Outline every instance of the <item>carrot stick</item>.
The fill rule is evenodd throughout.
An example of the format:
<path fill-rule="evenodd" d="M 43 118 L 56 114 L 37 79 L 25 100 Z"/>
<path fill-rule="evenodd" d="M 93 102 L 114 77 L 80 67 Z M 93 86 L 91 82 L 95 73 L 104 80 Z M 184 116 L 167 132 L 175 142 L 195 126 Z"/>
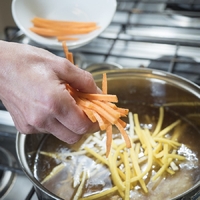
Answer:
<path fill-rule="evenodd" d="M 71 35 L 87 34 L 100 28 L 97 24 L 96 22 L 83 22 L 75 21 L 59 20 L 55 20 L 47 19 L 39 17 L 34 17 L 31 21 L 33 25 L 34 26 L 29 29 L 36 34 L 40 35 L 44 37 L 56 37 L 56 38 L 59 42 L 66 41 L 79 40 L 79 38 L 78 37 L 74 37 Z"/>
<path fill-rule="evenodd" d="M 102 131 L 106 129 L 106 134 L 107 138 L 106 143 L 106 156 L 107 158 L 109 154 L 111 149 L 112 141 L 112 125 L 115 125 L 124 138 L 126 145 L 127 149 L 131 147 L 131 142 L 124 128 L 126 127 L 126 122 L 119 118 L 123 117 L 122 116 L 126 117 L 128 114 L 129 110 L 127 109 L 117 107 L 113 102 L 117 102 L 118 100 L 116 95 L 111 95 L 107 94 L 107 78 L 106 74 L 103 74 L 102 86 L 103 94 L 93 94 L 83 93 L 75 89 L 68 84 L 66 84 L 66 88 L 69 92 L 76 102 L 77 105 L 79 106 L 92 122 L 98 122 L 99 126 Z M 72 53 L 68 51 L 68 49 L 66 45 L 66 41 L 63 41 L 62 43 L 65 55 L 73 64 L 73 55 Z"/>
<path fill-rule="evenodd" d="M 99 27 L 96 24 L 92 23 L 84 23 L 68 22 L 64 22 L 60 23 L 56 22 L 52 23 L 37 21 L 32 21 L 35 28 L 36 27 L 47 28 L 51 28 L 57 30 L 65 28 L 69 29 L 72 28 L 72 29 L 75 28 L 92 28 Z"/>
<path fill-rule="evenodd" d="M 114 95 L 110 95 L 96 94 L 88 94 L 79 92 L 78 95 L 80 97 L 85 98 L 89 100 L 98 100 L 107 101 L 114 102 L 118 102 L 118 100 L 116 96 Z"/>
<path fill-rule="evenodd" d="M 70 62 L 74 64 L 73 55 L 70 51 L 69 53 L 66 43 L 66 41 L 62 41 L 62 45 L 65 55 L 65 56 Z"/>
<path fill-rule="evenodd" d="M 129 109 L 126 109 L 117 107 L 116 110 L 116 111 L 120 113 L 122 117 L 123 116 L 124 117 L 128 115 L 129 111 Z"/>
<path fill-rule="evenodd" d="M 102 94 L 92 94 L 84 93 L 80 92 L 69 86 L 70 90 L 77 96 L 81 98 L 84 98 L 90 100 L 97 100 L 109 102 L 113 102 L 117 103 L 118 101 L 118 99 L 116 95 L 112 95 L 106 94 L 108 95 Z"/>
<path fill-rule="evenodd" d="M 103 73 L 102 87 L 102 90 L 103 94 L 107 94 L 107 77 L 106 73 Z"/>
<path fill-rule="evenodd" d="M 68 59 L 68 49 L 66 43 L 66 41 L 64 41 L 63 40 L 62 45 L 65 55 L 66 59 Z"/>
<path fill-rule="evenodd" d="M 105 105 L 106 104 L 113 108 L 113 109 L 117 109 L 116 103 L 115 105 L 114 103 L 105 101 Z"/>
<path fill-rule="evenodd" d="M 36 22 L 40 23 L 38 22 L 45 24 L 55 24 L 53 25 L 57 24 L 56 25 L 58 24 L 62 26 L 67 25 L 76 25 L 76 26 L 80 25 L 84 25 L 85 27 L 88 26 L 92 26 L 96 25 L 96 22 L 81 22 L 75 21 L 59 20 L 54 20 L 37 17 L 35 17 L 32 19 L 32 23 L 38 23 Z"/>
<path fill-rule="evenodd" d="M 118 121 L 121 125 L 124 129 L 125 128 L 127 124 L 127 123 L 122 120 L 123 119 L 118 119 Z"/>
<path fill-rule="evenodd" d="M 42 36 L 49 37 L 53 37 L 59 35 L 61 35 L 61 34 L 60 31 L 57 31 L 49 29 L 35 27 L 31 27 L 30 30 L 35 33 Z M 66 35 L 67 34 L 62 34 L 62 35 Z"/>
<path fill-rule="evenodd" d="M 86 101 L 82 99 L 83 100 L 77 99 L 77 104 L 81 104 L 83 106 L 87 108 L 89 108 L 97 112 L 107 120 L 112 124 L 116 124 L 114 123 L 119 119 L 112 116 L 112 115 L 99 106 L 98 105 L 86 100 Z"/>
<path fill-rule="evenodd" d="M 126 132 L 123 127 L 118 120 L 115 124 L 115 125 L 119 130 L 121 134 L 122 134 L 124 139 L 126 143 L 126 147 L 129 148 L 131 147 L 131 143 L 129 138 Z"/>
<path fill-rule="evenodd" d="M 118 118 L 122 117 L 121 116 L 121 114 L 112 108 L 110 107 L 102 101 L 96 100 L 92 100 L 90 101 L 97 105 L 103 108 L 103 110 L 104 108 L 106 112 L 110 113 L 113 117 Z"/>
<path fill-rule="evenodd" d="M 79 34 L 84 34 L 88 33 L 97 29 L 96 27 L 94 28 L 76 28 L 70 29 L 72 28 L 64 29 L 58 29 L 60 30 L 48 28 L 35 27 L 31 27 L 30 30 L 35 33 L 40 35 L 50 37 L 54 37 L 66 35 Z"/>
<path fill-rule="evenodd" d="M 96 122 L 97 122 L 96 116 L 94 115 L 94 111 L 90 110 L 91 109 L 86 108 L 83 106 L 79 105 L 83 111 L 87 116 L 93 123 Z"/>
<path fill-rule="evenodd" d="M 64 36 L 66 35 L 62 36 L 57 36 L 57 40 L 61 42 L 64 41 L 75 41 L 80 39 L 76 37 Z"/>
<path fill-rule="evenodd" d="M 110 124 L 106 121 L 108 120 L 106 120 L 100 115 L 95 111 L 93 111 L 93 114 L 97 121 L 101 130 L 104 131 L 102 130 L 106 130 L 106 129 L 109 125 Z"/>
<path fill-rule="evenodd" d="M 68 60 L 72 63 L 74 64 L 73 55 L 71 52 L 68 52 Z"/>

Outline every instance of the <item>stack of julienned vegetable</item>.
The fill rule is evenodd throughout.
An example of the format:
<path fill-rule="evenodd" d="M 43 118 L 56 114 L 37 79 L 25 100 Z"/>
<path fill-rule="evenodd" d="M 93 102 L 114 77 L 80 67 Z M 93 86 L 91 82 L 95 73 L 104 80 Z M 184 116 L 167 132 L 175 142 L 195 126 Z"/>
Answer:
<path fill-rule="evenodd" d="M 128 114 L 129 110 L 127 109 L 117 107 L 115 103 L 117 103 L 118 99 L 116 95 L 113 95 L 107 94 L 107 77 L 105 73 L 103 74 L 102 89 L 102 94 L 91 94 L 83 93 L 73 88 L 68 84 L 65 85 L 67 89 L 75 100 L 76 102 L 92 122 L 98 122 L 99 126 L 102 131 L 106 130 L 107 136 L 107 153 L 106 155 L 108 156 L 110 151 L 112 139 L 112 126 L 115 125 L 119 130 L 123 136 L 124 139 L 126 143 L 127 148 L 131 148 L 131 143 L 129 138 L 125 130 L 123 129 L 126 127 L 126 123 L 120 118 L 122 117 L 126 117 Z M 73 57 L 72 53 L 68 51 L 68 49 L 66 45 L 66 41 L 63 41 L 62 43 L 66 58 L 73 62 Z"/>
<path fill-rule="evenodd" d="M 96 22 L 86 22 L 70 21 L 52 20 L 39 17 L 35 17 L 32 19 L 33 27 L 30 28 L 31 31 L 39 35 L 46 37 L 53 37 L 57 38 L 58 41 L 64 41 L 77 40 L 80 38 L 77 36 L 87 34 L 98 29 L 100 28 L 98 27 Z"/>

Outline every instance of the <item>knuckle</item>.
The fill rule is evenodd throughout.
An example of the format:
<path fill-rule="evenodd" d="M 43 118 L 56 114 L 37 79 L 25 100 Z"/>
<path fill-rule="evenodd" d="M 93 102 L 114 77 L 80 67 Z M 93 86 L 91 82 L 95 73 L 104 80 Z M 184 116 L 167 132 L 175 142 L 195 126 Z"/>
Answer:
<path fill-rule="evenodd" d="M 43 126 L 43 122 L 41 117 L 36 117 L 38 116 L 34 115 L 27 120 L 29 125 L 36 128 L 37 129 L 41 129 Z"/>
<path fill-rule="evenodd" d="M 41 130 L 45 129 L 46 124 L 48 120 L 56 112 L 56 106 L 54 100 L 50 99 L 47 100 L 42 106 L 37 109 L 37 111 L 33 111 L 33 112 L 27 119 L 28 124 L 33 127 L 37 129 L 37 130 Z"/>
<path fill-rule="evenodd" d="M 18 131 L 19 130 L 21 133 L 26 134 L 31 134 L 35 132 L 35 129 L 29 125 L 27 124 L 19 127 L 16 127 Z"/>
<path fill-rule="evenodd" d="M 87 71 L 84 71 L 85 75 L 84 76 L 85 82 L 89 87 L 89 85 L 93 85 L 94 84 L 94 80 L 92 74 Z"/>
<path fill-rule="evenodd" d="M 75 135 L 74 137 L 70 137 L 67 141 L 68 144 L 74 144 L 80 140 L 81 139 L 81 135 Z"/>
<path fill-rule="evenodd" d="M 86 132 L 87 134 L 90 127 L 89 124 L 85 124 L 80 126 L 79 126 L 77 130 L 76 131 L 75 130 L 76 134 L 81 135 L 85 134 Z"/>

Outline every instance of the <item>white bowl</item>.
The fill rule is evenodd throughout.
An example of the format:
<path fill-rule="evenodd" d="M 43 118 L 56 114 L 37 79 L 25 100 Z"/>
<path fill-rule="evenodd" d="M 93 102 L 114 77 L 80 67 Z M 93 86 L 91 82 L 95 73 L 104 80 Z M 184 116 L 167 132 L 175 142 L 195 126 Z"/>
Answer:
<path fill-rule="evenodd" d="M 49 19 L 60 20 L 77 21 L 81 21 L 90 22 L 88 21 L 96 22 L 100 28 L 88 34 L 78 35 L 80 39 L 75 41 L 67 41 L 67 45 L 69 49 L 77 48 L 84 45 L 88 43 L 102 33 L 105 29 L 110 23 L 116 10 L 116 0 L 12 0 L 12 13 L 14 20 L 16 24 L 23 32 L 27 36 L 32 40 L 37 43 L 45 47 L 52 49 L 56 49 L 61 50 L 62 46 L 61 42 L 58 42 L 56 38 L 49 38 L 38 35 L 28 29 L 33 26 L 31 21 L 35 16 Z"/>

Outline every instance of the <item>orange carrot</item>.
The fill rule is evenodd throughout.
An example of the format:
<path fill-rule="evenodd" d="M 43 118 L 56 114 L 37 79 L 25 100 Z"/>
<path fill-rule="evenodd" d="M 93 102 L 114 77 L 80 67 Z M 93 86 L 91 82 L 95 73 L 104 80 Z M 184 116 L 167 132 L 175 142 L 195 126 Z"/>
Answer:
<path fill-rule="evenodd" d="M 124 129 L 125 128 L 127 124 L 127 123 L 123 121 L 123 120 L 119 118 L 118 121 L 121 125 Z"/>
<path fill-rule="evenodd" d="M 102 90 L 103 94 L 107 94 L 107 78 L 106 73 L 103 73 L 102 87 Z"/>
<path fill-rule="evenodd" d="M 44 24 L 42 25 L 47 24 L 55 25 L 66 26 L 70 26 L 68 25 L 75 26 L 82 26 L 86 27 L 91 26 L 95 26 L 97 25 L 96 22 L 81 22 L 75 21 L 59 20 L 53 20 L 37 17 L 35 17 L 31 20 L 33 24 L 37 23 Z"/>
<path fill-rule="evenodd" d="M 58 35 L 61 35 L 60 31 L 57 31 L 49 29 L 35 27 L 31 27 L 30 30 L 35 33 L 42 36 L 49 37 L 54 37 Z M 63 33 L 62 35 L 67 35 Z"/>
<path fill-rule="evenodd" d="M 128 114 L 129 110 L 127 109 L 117 107 L 116 110 L 117 111 L 122 115 L 120 116 L 126 117 Z"/>
<path fill-rule="evenodd" d="M 127 148 L 131 148 L 131 142 L 124 128 L 126 127 L 126 122 L 121 119 L 121 117 L 126 117 L 128 114 L 129 110 L 127 109 L 122 108 L 115 106 L 117 105 L 112 102 L 118 102 L 117 96 L 115 95 L 111 95 L 107 94 L 107 78 L 106 74 L 103 74 L 102 87 L 103 94 L 93 94 L 83 93 L 75 89 L 68 84 L 66 84 L 66 88 L 69 92 L 76 102 L 76 103 L 83 111 L 89 119 L 93 122 L 97 122 L 99 125 L 100 130 L 105 131 L 106 131 L 106 138 L 107 136 L 106 145 L 106 158 L 109 155 L 112 143 L 112 125 L 115 125 L 118 129 L 122 135 L 126 143 Z M 73 55 L 72 53 L 68 51 L 68 49 L 66 45 L 66 41 L 62 42 L 64 52 L 69 61 L 73 63 Z"/>
<path fill-rule="evenodd" d="M 81 105 L 87 108 L 89 108 L 95 111 L 105 118 L 107 120 L 112 124 L 116 124 L 114 123 L 116 122 L 118 118 L 113 117 L 113 116 L 102 108 L 103 107 L 98 106 L 98 105 L 86 100 L 87 101 L 81 100 L 83 101 L 78 101 L 78 105 L 80 103 Z"/>
<path fill-rule="evenodd" d="M 96 28 L 99 27 L 95 24 L 80 23 L 70 22 L 65 24 L 63 23 L 59 23 L 57 22 L 53 23 L 49 23 L 34 21 L 32 21 L 34 26 L 34 27 L 38 27 L 52 29 L 59 30 L 66 29 L 70 29 L 81 28 L 79 29 L 86 28 Z"/>
<path fill-rule="evenodd" d="M 109 113 L 116 118 L 120 118 L 121 116 L 121 114 L 106 104 L 102 101 L 96 100 L 91 100 L 91 103 L 92 101 L 95 105 L 96 104 L 101 107 L 107 112 Z"/>
<path fill-rule="evenodd" d="M 74 64 L 73 55 L 70 51 L 68 54 L 68 60 L 72 63 Z"/>
<path fill-rule="evenodd" d="M 118 109 L 117 108 L 116 104 L 115 104 L 111 102 L 105 102 L 105 103 L 114 109 Z"/>
<path fill-rule="evenodd" d="M 107 120 L 106 121 L 104 117 L 103 117 L 95 111 L 93 109 L 93 114 L 95 117 L 98 123 L 100 128 L 102 131 L 107 129 L 107 128 L 110 124 Z"/>
<path fill-rule="evenodd" d="M 111 95 L 95 94 L 88 94 L 80 92 L 78 94 L 79 97 L 87 98 L 85 99 L 92 100 L 99 100 L 103 101 L 116 102 L 117 104 L 118 100 L 117 97 L 115 95 Z"/>
<path fill-rule="evenodd" d="M 57 40 L 61 42 L 64 41 L 75 41 L 80 39 L 76 37 L 72 37 L 64 35 L 65 36 L 57 36 Z"/>
<path fill-rule="evenodd" d="M 44 37 L 52 37 L 56 38 L 59 42 L 73 40 L 77 40 L 80 38 L 76 37 L 73 37 L 73 35 L 87 34 L 100 28 L 97 24 L 96 22 L 81 22 L 75 21 L 59 20 L 55 20 L 47 19 L 39 17 L 34 17 L 31 21 L 33 25 L 33 27 L 30 27 L 30 30 L 35 33 Z"/>
<path fill-rule="evenodd" d="M 63 40 L 62 45 L 65 55 L 66 59 L 68 59 L 68 52 L 69 54 L 68 49 L 66 43 L 66 41 L 64 41 Z"/>
<path fill-rule="evenodd" d="M 93 123 L 96 122 L 97 122 L 96 116 L 94 115 L 94 111 L 84 107 L 85 106 L 83 106 L 79 104 L 79 105 L 84 112 L 87 116 Z"/>
<path fill-rule="evenodd" d="M 119 121 L 118 120 L 115 124 L 115 125 L 119 130 L 121 134 L 122 134 L 124 139 L 126 143 L 126 147 L 129 148 L 131 147 L 131 143 L 129 138 L 126 132 L 123 127 Z"/>
<path fill-rule="evenodd" d="M 65 55 L 65 56 L 70 62 L 74 64 L 73 55 L 70 51 L 69 53 L 66 43 L 66 41 L 62 41 L 62 45 Z"/>
<path fill-rule="evenodd" d="M 57 29 L 44 28 L 38 27 L 31 27 L 30 30 L 35 33 L 42 36 L 50 37 L 54 37 L 66 35 L 82 34 L 86 34 L 97 29 L 95 26 L 95 28 L 91 27 L 93 28 L 76 28 L 60 29 L 59 30 Z"/>
<path fill-rule="evenodd" d="M 112 95 L 106 94 L 108 95 L 102 94 L 93 94 L 83 93 L 76 90 L 70 86 L 69 87 L 71 91 L 72 92 L 76 95 L 81 98 L 84 98 L 90 100 L 99 100 L 104 101 L 113 102 L 117 103 L 118 101 L 118 99 L 116 95 Z"/>

